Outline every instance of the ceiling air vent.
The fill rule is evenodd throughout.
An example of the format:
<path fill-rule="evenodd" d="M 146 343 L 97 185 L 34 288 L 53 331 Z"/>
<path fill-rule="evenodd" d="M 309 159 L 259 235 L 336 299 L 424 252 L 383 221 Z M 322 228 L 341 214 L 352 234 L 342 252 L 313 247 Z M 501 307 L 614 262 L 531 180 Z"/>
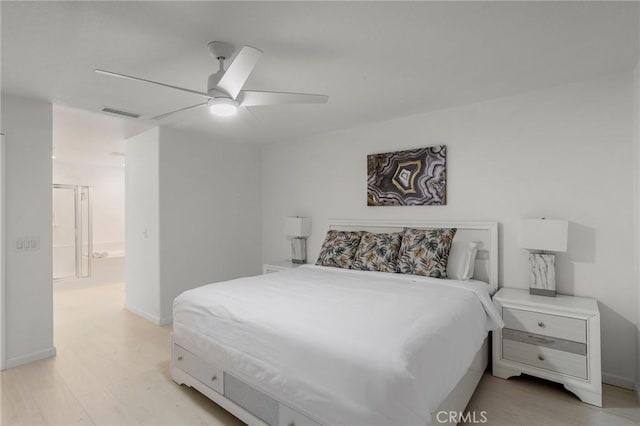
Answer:
<path fill-rule="evenodd" d="M 108 107 L 104 107 L 100 110 L 103 112 L 107 112 L 106 113 L 118 115 L 123 116 L 130 118 L 134 118 L 136 119 L 140 117 L 142 115 L 138 114 L 129 112 L 116 109 Z"/>

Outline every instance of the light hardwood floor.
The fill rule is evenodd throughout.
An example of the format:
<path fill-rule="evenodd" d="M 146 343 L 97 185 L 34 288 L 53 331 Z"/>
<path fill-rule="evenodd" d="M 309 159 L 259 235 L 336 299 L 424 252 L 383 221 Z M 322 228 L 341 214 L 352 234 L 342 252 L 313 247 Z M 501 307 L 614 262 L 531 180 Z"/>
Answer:
<path fill-rule="evenodd" d="M 0 422 L 3 426 L 20 425 L 238 425 L 243 424 L 194 390 L 175 384 L 169 374 L 169 327 L 159 327 L 122 309 L 124 300 L 122 284 L 85 286 L 71 285 L 58 286 L 54 292 L 56 357 L 0 372 Z M 560 386 L 530 378 L 514 378 L 507 381 L 485 374 L 468 408 L 477 412 L 476 418 L 480 420 L 480 411 L 486 411 L 487 425 L 503 426 L 524 425 L 530 426 L 577 425 L 611 426 L 640 424 L 640 410 L 631 391 L 610 386 L 604 386 L 604 408 L 600 409 L 582 403 Z"/>

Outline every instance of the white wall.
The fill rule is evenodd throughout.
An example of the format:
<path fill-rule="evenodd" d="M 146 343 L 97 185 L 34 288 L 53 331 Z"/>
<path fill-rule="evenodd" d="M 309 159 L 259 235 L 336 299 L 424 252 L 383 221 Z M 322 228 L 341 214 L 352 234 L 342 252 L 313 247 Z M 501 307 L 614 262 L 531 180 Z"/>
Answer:
<path fill-rule="evenodd" d="M 230 279 L 242 276 L 255 275 L 261 273 L 261 157 L 259 147 L 248 144 L 217 140 L 198 134 L 161 128 L 160 133 L 160 222 L 161 242 L 160 246 L 161 296 L 161 317 L 165 323 L 171 321 L 173 299 L 183 291 L 201 285 Z"/>
<path fill-rule="evenodd" d="M 633 236 L 629 231 L 633 221 L 632 175 L 633 79 L 630 72 L 595 80 L 421 115 L 417 115 L 263 147 L 263 257 L 265 261 L 289 258 L 289 246 L 283 234 L 282 219 L 287 215 L 311 216 L 313 227 L 309 243 L 309 260 L 316 258 L 325 233 L 327 218 L 498 220 L 501 225 L 500 281 L 502 286 L 526 288 L 528 275 L 527 252 L 517 247 L 517 224 L 520 218 L 543 216 L 571 220 L 569 253 L 558 255 L 558 292 L 595 297 L 599 300 L 602 317 L 603 368 L 606 380 L 628 386 L 634 383 L 636 364 L 636 330 L 637 300 L 628 296 L 635 293 L 632 252 Z M 448 145 L 448 205 L 439 207 L 366 207 L 366 154 L 427 146 L 438 144 Z"/>
<path fill-rule="evenodd" d="M 5 188 L 5 135 L 0 133 L 0 370 L 4 370 L 5 360 L 5 286 L 5 272 L 6 268 L 5 261 L 6 246 L 5 241 Z M 0 112 L 0 123 L 1 121 L 1 110 Z"/>
<path fill-rule="evenodd" d="M 154 128 L 125 141 L 126 170 L 125 175 L 125 248 L 127 256 L 125 267 L 125 308 L 156 323 L 160 323 L 160 274 L 159 189 L 159 128 Z"/>
<path fill-rule="evenodd" d="M 92 209 L 94 248 L 109 245 L 124 247 L 124 186 L 125 172 L 123 167 L 100 166 L 63 162 L 55 160 L 53 164 L 53 184 L 64 184 L 90 186 L 90 193 Z"/>
<path fill-rule="evenodd" d="M 53 344 L 53 317 L 51 215 L 51 195 L 52 175 L 51 162 L 52 140 L 52 104 L 3 95 L 1 100 L 2 106 L 2 122 L 0 126 L 6 137 L 6 290 L 6 299 L 12 301 L 6 304 L 5 320 L 6 368 L 56 354 Z M 39 249 L 35 251 L 15 252 L 15 240 L 21 237 L 35 237 L 39 239 Z"/>
<path fill-rule="evenodd" d="M 161 128 L 151 130 L 125 142 L 126 169 L 126 268 L 127 308 L 160 324 L 171 323 L 173 299 L 183 291 L 201 285 L 261 273 L 261 186 L 260 149 L 252 145 L 218 141 L 198 134 Z M 149 230 L 149 237 L 145 238 L 142 233 L 145 227 Z"/>
<path fill-rule="evenodd" d="M 636 67 L 634 73 L 634 151 L 633 157 L 635 162 L 634 167 L 634 250 L 634 272 L 635 270 L 634 282 L 637 286 L 636 290 L 637 294 L 637 315 L 636 322 L 638 331 L 637 338 L 637 347 L 636 360 L 637 364 L 636 371 L 636 380 L 635 385 L 637 398 L 640 402 L 640 61 Z"/>
<path fill-rule="evenodd" d="M 6 250 L 5 245 L 5 231 L 4 227 L 5 221 L 5 215 L 4 211 L 5 207 L 4 192 L 5 175 L 4 154 L 4 136 L 0 135 L 0 223 L 0 370 L 4 369 L 5 363 L 5 310 L 5 257 Z M 2 121 L 2 103 L 0 100 L 0 133 L 4 132 L 1 125 Z M 1 15 L 2 7 L 0 4 L 0 35 L 1 33 Z M 0 65 L 0 82 L 1 80 L 1 67 Z M 0 58 L 1 56 L 1 42 L 0 44 Z"/>

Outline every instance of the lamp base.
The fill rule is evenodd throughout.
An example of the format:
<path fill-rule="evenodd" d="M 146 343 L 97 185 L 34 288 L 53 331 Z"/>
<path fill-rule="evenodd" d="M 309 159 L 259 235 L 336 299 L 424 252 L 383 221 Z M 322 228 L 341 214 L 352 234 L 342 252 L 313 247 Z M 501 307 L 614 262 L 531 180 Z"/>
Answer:
<path fill-rule="evenodd" d="M 302 237 L 295 237 L 291 239 L 292 258 L 291 261 L 295 264 L 307 264 L 306 253 L 306 238 Z"/>
<path fill-rule="evenodd" d="M 555 266 L 555 255 L 551 254 L 534 253 L 530 253 L 529 257 L 530 273 L 529 285 L 530 283 L 529 293 L 533 295 L 540 295 L 544 296 L 555 297 L 556 293 Z"/>
<path fill-rule="evenodd" d="M 551 297 L 555 297 L 556 295 L 556 291 L 554 290 L 550 290 L 531 287 L 529 289 L 529 294 L 533 295 L 537 295 Z"/>

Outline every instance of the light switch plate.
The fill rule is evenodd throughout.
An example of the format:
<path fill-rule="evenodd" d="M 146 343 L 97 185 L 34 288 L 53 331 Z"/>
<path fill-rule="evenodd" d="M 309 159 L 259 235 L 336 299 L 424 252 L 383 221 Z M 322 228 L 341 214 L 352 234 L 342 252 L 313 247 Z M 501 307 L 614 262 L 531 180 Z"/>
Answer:
<path fill-rule="evenodd" d="M 40 242 L 39 237 L 22 237 L 17 239 L 16 238 L 15 246 L 15 250 L 18 252 L 31 251 L 35 251 L 39 250 L 40 246 Z"/>

